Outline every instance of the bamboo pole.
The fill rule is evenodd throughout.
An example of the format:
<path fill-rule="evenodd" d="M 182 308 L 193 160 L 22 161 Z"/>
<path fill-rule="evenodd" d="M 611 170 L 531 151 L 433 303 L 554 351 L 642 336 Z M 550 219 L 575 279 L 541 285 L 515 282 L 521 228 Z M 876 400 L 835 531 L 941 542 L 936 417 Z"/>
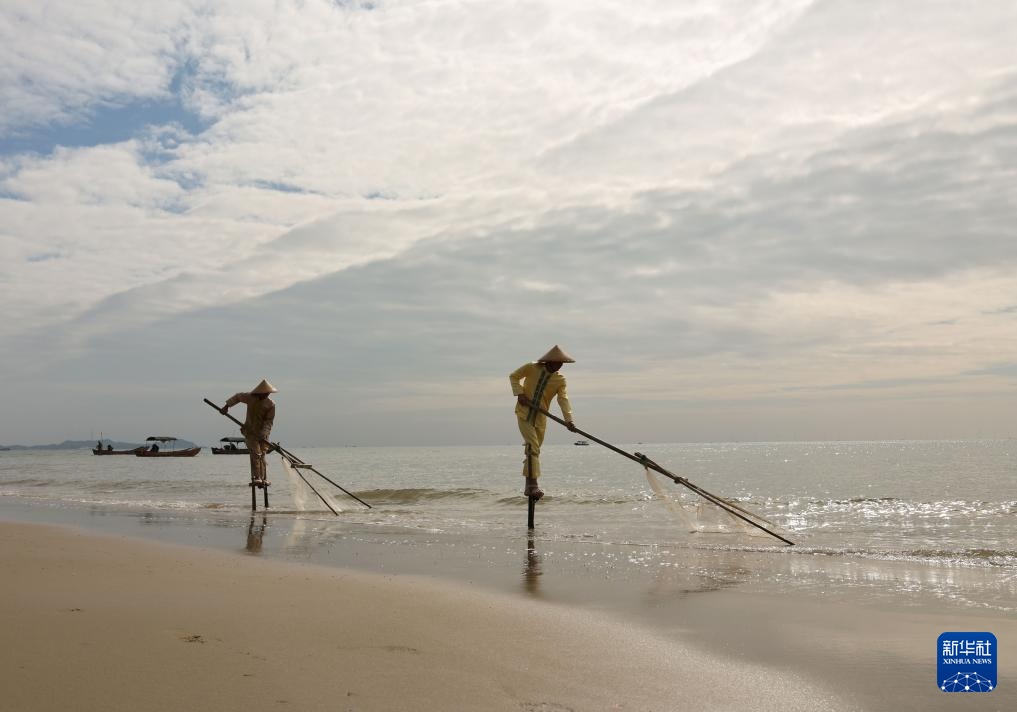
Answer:
<path fill-rule="evenodd" d="M 782 541 L 793 547 L 795 543 L 748 517 L 754 517 L 764 522 L 771 523 L 755 514 L 703 489 L 683 477 L 673 474 L 645 456 L 639 453 L 630 453 L 579 429 L 573 425 L 571 430 L 619 454 L 661 474 L 671 479 L 677 484 L 684 486 L 690 490 L 736 517 Z M 535 404 L 531 403 L 532 407 L 549 418 L 562 425 L 568 427 L 567 422 Z"/>

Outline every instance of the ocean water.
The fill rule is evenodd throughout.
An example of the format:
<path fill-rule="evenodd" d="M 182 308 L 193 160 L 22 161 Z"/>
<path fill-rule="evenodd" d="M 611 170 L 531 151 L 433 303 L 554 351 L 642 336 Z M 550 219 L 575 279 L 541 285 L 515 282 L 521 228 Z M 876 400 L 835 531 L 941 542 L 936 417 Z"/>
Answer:
<path fill-rule="evenodd" d="M 517 588 L 560 600 L 610 605 L 611 596 L 655 596 L 661 591 L 687 593 L 735 586 L 776 593 L 791 588 L 820 595 L 919 606 L 933 604 L 1003 614 L 1017 610 L 1017 440 L 860 442 L 667 444 L 622 444 L 623 449 L 641 451 L 668 469 L 773 521 L 796 546 L 727 525 L 715 508 L 665 479 L 665 490 L 686 503 L 702 530 L 694 531 L 655 496 L 640 466 L 598 446 L 548 445 L 542 457 L 546 496 L 537 506 L 535 530 L 526 529 L 526 500 L 521 494 L 521 447 L 396 447 L 294 448 L 296 454 L 373 506 L 368 510 L 309 472 L 311 484 L 334 495 L 343 510 L 334 516 L 301 483 L 296 490 L 277 459 L 269 458 L 270 509 L 251 515 L 247 456 L 213 456 L 207 448 L 196 458 L 168 459 L 93 456 L 89 451 L 0 451 L 0 518 L 73 524 L 275 556 L 384 571 L 447 575 L 498 588 Z"/>

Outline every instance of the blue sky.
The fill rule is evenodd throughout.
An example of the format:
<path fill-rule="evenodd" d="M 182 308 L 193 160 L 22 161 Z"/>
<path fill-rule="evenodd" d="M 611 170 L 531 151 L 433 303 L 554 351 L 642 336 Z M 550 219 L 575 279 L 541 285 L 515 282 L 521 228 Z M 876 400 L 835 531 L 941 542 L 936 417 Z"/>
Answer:
<path fill-rule="evenodd" d="M 461 444 L 515 442 L 507 373 L 559 343 L 578 358 L 566 371 L 578 424 L 609 440 L 685 441 L 1013 437 L 1017 340 L 1017 9 L 1012 2 L 794 0 L 619 3 L 605 0 L 511 3 L 437 1 L 140 3 L 7 3 L 0 13 L 0 211 L 0 357 L 7 379 L 0 443 L 38 443 L 103 433 L 124 441 L 163 431 L 201 442 L 227 434 L 201 397 L 220 400 L 267 377 L 280 388 L 278 435 L 306 444 Z"/>

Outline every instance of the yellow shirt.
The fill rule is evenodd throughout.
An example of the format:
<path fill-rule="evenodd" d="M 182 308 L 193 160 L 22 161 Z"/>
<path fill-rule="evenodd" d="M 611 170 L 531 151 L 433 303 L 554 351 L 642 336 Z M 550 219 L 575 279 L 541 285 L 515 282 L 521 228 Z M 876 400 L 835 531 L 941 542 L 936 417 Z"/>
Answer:
<path fill-rule="evenodd" d="M 545 410 L 549 409 L 551 399 L 556 396 L 564 418 L 568 422 L 572 422 L 573 416 L 567 394 L 565 377 L 559 372 L 551 373 L 540 363 L 534 362 L 523 365 L 509 375 L 513 395 L 525 394 L 529 399 Z M 518 418 L 533 421 L 537 418 L 544 418 L 543 414 L 531 408 L 517 404 L 515 411 Z"/>
<path fill-rule="evenodd" d="M 274 420 L 275 412 L 275 404 L 270 398 L 259 398 L 255 395 L 248 393 L 238 393 L 226 400 L 226 405 L 230 407 L 240 402 L 247 404 L 245 422 L 240 431 L 245 437 L 268 442 Z"/>

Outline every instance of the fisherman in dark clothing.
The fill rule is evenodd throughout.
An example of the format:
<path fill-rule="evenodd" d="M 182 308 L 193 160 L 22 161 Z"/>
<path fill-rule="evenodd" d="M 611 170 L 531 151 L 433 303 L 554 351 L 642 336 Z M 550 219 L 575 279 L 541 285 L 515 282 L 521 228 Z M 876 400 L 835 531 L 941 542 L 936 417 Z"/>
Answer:
<path fill-rule="evenodd" d="M 247 404 L 246 418 L 241 430 L 250 453 L 250 460 L 252 483 L 261 486 L 267 485 L 265 456 L 271 448 L 269 439 L 275 416 L 275 404 L 268 396 L 278 390 L 264 379 L 252 391 L 239 393 L 229 398 L 221 409 L 222 414 L 226 414 L 231 406 L 241 403 Z"/>

